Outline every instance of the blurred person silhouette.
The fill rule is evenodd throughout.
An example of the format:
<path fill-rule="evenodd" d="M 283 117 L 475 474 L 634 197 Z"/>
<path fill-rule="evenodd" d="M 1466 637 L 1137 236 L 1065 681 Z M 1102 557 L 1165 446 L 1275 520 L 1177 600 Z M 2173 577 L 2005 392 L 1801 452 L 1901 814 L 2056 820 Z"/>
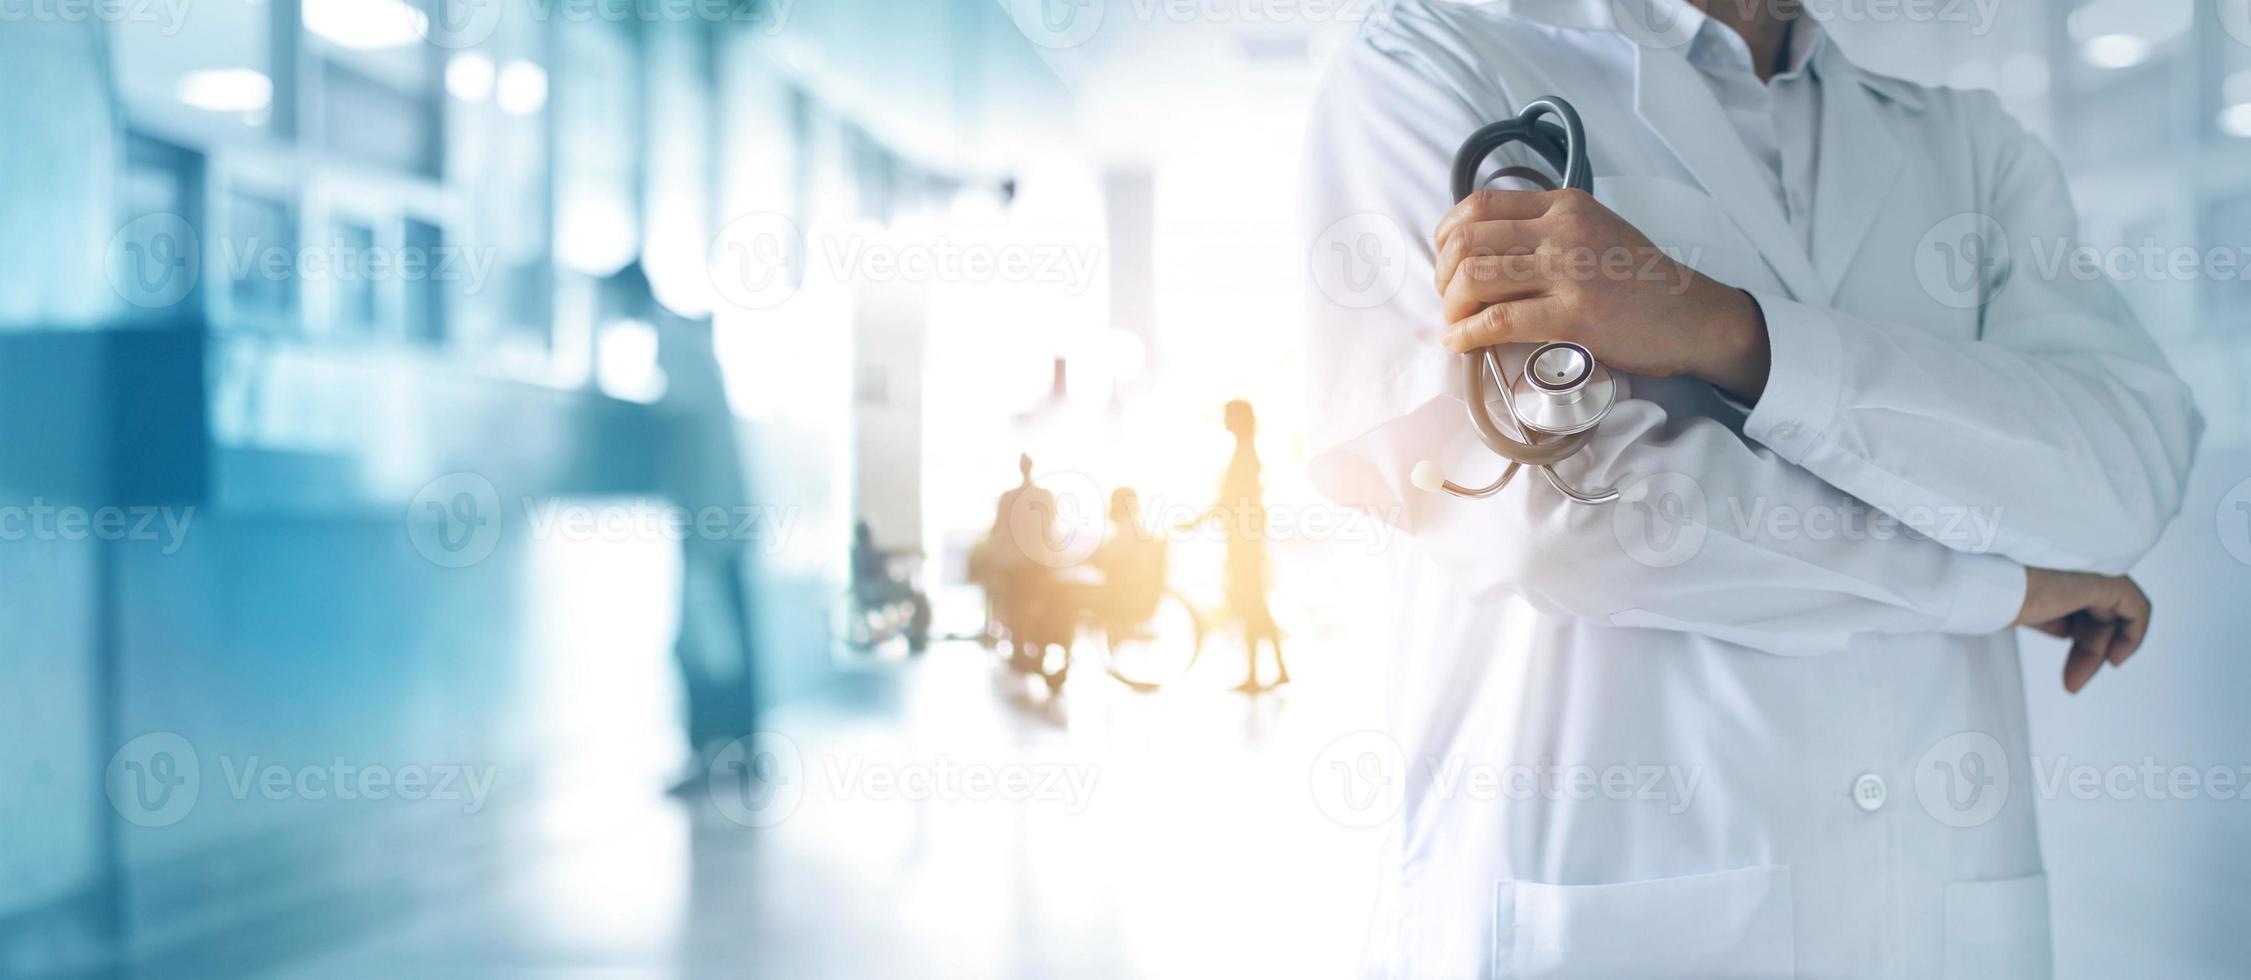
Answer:
<path fill-rule="evenodd" d="M 1256 421 L 1252 406 L 1245 400 L 1232 400 L 1224 406 L 1223 423 L 1235 440 L 1235 450 L 1222 479 L 1218 501 L 1205 511 L 1178 526 L 1185 530 L 1216 519 L 1226 536 L 1225 590 L 1229 609 L 1242 626 L 1246 648 L 1246 680 L 1235 689 L 1247 694 L 1266 689 L 1258 683 L 1258 649 L 1262 640 L 1272 647 L 1278 671 L 1272 687 L 1290 683 L 1278 630 L 1267 603 L 1269 568 L 1265 547 L 1266 524 L 1258 460 L 1255 447 Z"/>
<path fill-rule="evenodd" d="M 984 589 L 988 598 L 988 636 L 995 623 L 1007 631 L 1013 668 L 1023 670 L 1036 668 L 1044 645 L 1068 638 L 1068 603 L 1061 601 L 1052 539 L 1058 504 L 1052 492 L 1037 485 L 1031 476 L 1035 465 L 1029 454 L 1019 454 L 1020 483 L 1000 496 L 989 534 L 971 553 L 970 578 Z"/>
<path fill-rule="evenodd" d="M 660 492 L 687 515 L 689 528 L 702 525 L 700 515 L 714 509 L 735 517 L 748 513 L 749 497 L 733 415 L 727 403 L 708 318 L 689 318 L 675 313 L 658 302 L 642 263 L 637 258 L 598 283 L 599 325 L 631 320 L 649 324 L 658 335 L 658 366 L 665 378 L 664 392 L 655 408 L 667 416 L 668 443 L 662 451 Z M 698 777 L 711 754 L 756 730 L 753 666 L 752 575 L 748 542 L 735 536 L 690 533 L 681 537 L 682 573 L 678 631 L 674 645 L 686 698 L 686 733 Z"/>
<path fill-rule="evenodd" d="M 1138 493 L 1130 488 L 1118 488 L 1111 494 L 1108 512 L 1110 532 L 1088 561 L 1100 577 L 1100 585 L 1090 590 L 1085 605 L 1103 626 L 1122 629 L 1149 621 L 1154 615 L 1165 586 L 1168 560 L 1166 542 L 1142 521 Z"/>
<path fill-rule="evenodd" d="M 927 596 L 907 577 L 894 574 L 892 564 L 893 557 L 920 553 L 914 550 L 886 551 L 877 545 L 871 525 L 864 518 L 855 523 L 851 560 L 851 584 L 854 599 L 863 612 L 903 604 L 912 605 L 905 633 L 911 652 L 919 653 L 927 649 L 932 610 Z"/>

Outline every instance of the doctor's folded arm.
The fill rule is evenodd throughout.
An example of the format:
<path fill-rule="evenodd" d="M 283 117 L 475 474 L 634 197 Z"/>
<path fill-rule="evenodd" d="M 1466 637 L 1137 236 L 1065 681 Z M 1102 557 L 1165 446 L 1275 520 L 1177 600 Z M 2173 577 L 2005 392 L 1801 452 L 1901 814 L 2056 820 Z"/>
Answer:
<path fill-rule="evenodd" d="M 1862 70 L 1793 4 L 1657 0 L 1399 0 L 1378 5 L 1325 78 L 1309 129 L 1301 213 L 1316 259 L 1332 248 L 1368 262 L 1366 278 L 1317 279 L 1308 294 L 1315 484 L 1338 502 L 1375 508 L 1413 538 L 1395 562 L 1394 734 L 1409 761 L 1364 972 L 1372 976 L 2047 976 L 2051 971 L 2047 894 L 2031 796 L 1990 777 L 2028 769 L 2026 713 L 2015 626 L 2071 638 L 2061 673 L 2071 691 L 2135 653 L 2151 621 L 2151 603 L 2127 575 L 2177 512 L 2202 423 L 2188 392 L 2110 282 L 2047 273 L 2028 258 L 2076 240 L 2077 216 L 2055 157 L 1987 95 L 1921 86 Z M 1623 380 L 1623 396 L 1556 476 L 1621 498 L 1590 506 L 1535 478 L 1476 500 L 1419 489 L 1410 474 L 1426 459 L 1464 482 L 1486 482 L 1505 467 L 1465 418 L 1464 352 L 1576 343 Z M 1568 100 L 1584 123 L 1592 191 L 1541 189 L 1547 162 L 1517 146 L 1493 154 L 1478 192 L 1457 203 L 1444 178 L 1465 136 L 1548 96 Z M 1446 781 L 1454 761 L 1543 773 L 1655 772 L 1646 783 L 1474 797 Z M 1918 783 L 1935 757 L 1969 789 Z"/>

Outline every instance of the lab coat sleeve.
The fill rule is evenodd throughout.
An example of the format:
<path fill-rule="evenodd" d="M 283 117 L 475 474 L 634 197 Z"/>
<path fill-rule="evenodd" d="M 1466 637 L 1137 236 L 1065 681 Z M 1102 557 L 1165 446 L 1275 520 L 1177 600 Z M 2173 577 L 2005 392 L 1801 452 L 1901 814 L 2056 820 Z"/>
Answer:
<path fill-rule="evenodd" d="M 1992 257 L 1968 302 L 1982 302 L 1978 338 L 1949 337 L 1908 324 L 1874 323 L 1843 313 L 1756 292 L 1770 334 L 1773 362 L 1766 391 L 1744 424 L 1746 434 L 1832 484 L 1933 533 L 1951 548 L 2004 555 L 2028 565 L 2114 574 L 2125 573 L 2154 543 L 2179 508 L 2202 421 L 2190 394 L 2104 274 L 2066 262 L 2078 245 L 2076 213 L 2055 157 L 1987 97 L 1966 103 L 1982 152 L 1983 214 L 1951 219 L 1946 244 L 1978 231 Z M 1945 533 L 1974 523 L 1991 526 L 1993 533 Z"/>
<path fill-rule="evenodd" d="M 1430 232 L 1451 204 L 1446 177 L 1456 142 L 1506 106 L 1478 110 L 1443 80 L 1448 69 L 1407 48 L 1386 47 L 1377 35 L 1347 47 L 1330 69 L 1312 118 L 1303 187 L 1312 272 L 1308 311 L 1314 482 L 1332 500 L 1368 508 L 1412 534 L 1419 549 L 1474 601 L 1519 595 L 1545 611 L 1609 625 L 1691 631 L 1781 655 L 1846 650 L 1860 634 L 1987 633 L 2005 628 L 2022 605 L 2025 572 L 2014 561 L 1953 551 L 1899 525 L 1869 520 L 1869 508 L 1712 418 L 1672 415 L 1650 400 L 1623 399 L 1584 453 L 1558 468 L 1581 486 L 1623 485 L 1627 499 L 1604 507 L 1571 503 L 1529 470 L 1495 498 L 1465 500 L 1414 490 L 1407 476 L 1417 459 L 1434 459 L 1463 482 L 1485 482 L 1503 465 L 1479 444 L 1464 417 L 1448 356 L 1437 342 L 1443 316 L 1434 285 Z"/>

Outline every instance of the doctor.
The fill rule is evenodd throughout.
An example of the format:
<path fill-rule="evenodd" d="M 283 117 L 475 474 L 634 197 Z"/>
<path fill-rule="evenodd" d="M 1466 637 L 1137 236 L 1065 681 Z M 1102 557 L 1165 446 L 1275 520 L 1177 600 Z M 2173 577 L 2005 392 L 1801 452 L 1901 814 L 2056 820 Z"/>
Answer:
<path fill-rule="evenodd" d="M 1331 497 L 1395 514 L 1416 544 L 1398 563 L 1395 736 L 1405 753 L 1404 798 L 1371 947 L 1371 974 L 1397 976 L 2043 976 L 2050 971 L 2048 920 L 2014 625 L 2071 638 L 2062 673 L 2069 690 L 2133 655 L 2149 623 L 2150 603 L 2124 575 L 2176 512 L 2201 422 L 2185 389 L 2109 283 L 2048 275 L 2028 257 L 2073 244 L 2076 220 L 2057 161 L 1987 94 L 1928 88 L 1860 70 L 1787 0 L 1395 0 L 1378 6 L 1323 82 L 1307 152 L 1316 480 Z M 1426 457 L 1471 484 L 1499 471 L 1463 418 L 1450 352 L 1549 340 L 1574 340 L 1629 377 L 1630 393 L 1561 475 L 1582 487 L 1622 487 L 1621 503 L 1587 507 L 1523 478 L 1492 499 L 1462 500 L 1413 490 L 1408 471 Z M 1574 102 L 1589 132 L 1596 193 L 1488 190 L 1456 207 L 1445 178 L 1460 139 L 1548 93 Z M 1497 173 L 1539 161 L 1495 158 Z"/>

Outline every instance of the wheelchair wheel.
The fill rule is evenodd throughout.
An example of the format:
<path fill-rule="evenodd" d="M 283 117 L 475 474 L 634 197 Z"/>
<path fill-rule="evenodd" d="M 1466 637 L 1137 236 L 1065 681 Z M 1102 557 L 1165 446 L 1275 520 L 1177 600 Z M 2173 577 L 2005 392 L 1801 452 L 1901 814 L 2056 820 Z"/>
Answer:
<path fill-rule="evenodd" d="M 1129 626 L 1106 626 L 1095 631 L 1103 645 L 1109 675 L 1137 691 L 1153 691 L 1184 676 L 1195 664 L 1204 641 L 1204 625 L 1192 605 L 1178 593 L 1168 590 L 1159 600 L 1154 615 L 1146 622 Z"/>

